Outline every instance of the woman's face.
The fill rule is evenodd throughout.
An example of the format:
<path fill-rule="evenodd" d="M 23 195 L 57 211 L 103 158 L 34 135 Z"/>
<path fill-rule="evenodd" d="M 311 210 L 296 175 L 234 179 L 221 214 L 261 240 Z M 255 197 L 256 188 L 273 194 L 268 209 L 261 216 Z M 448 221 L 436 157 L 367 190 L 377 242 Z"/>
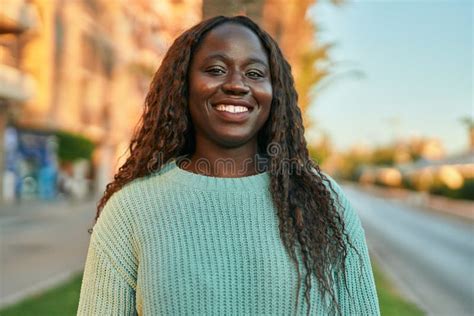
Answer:
<path fill-rule="evenodd" d="M 234 148 L 248 145 L 256 148 L 258 131 L 262 128 L 269 115 L 272 99 L 272 85 L 268 57 L 259 39 L 250 29 L 237 24 L 225 23 L 211 30 L 203 39 L 193 57 L 189 71 L 189 107 L 196 134 L 196 144 L 202 143 L 211 144 L 226 148 Z"/>

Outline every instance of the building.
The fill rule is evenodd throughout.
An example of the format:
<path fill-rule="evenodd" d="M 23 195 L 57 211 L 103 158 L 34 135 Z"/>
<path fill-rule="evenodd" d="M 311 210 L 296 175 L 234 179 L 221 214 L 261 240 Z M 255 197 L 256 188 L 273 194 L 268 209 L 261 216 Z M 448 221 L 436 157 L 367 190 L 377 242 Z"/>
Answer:
<path fill-rule="evenodd" d="M 123 155 L 134 127 L 142 110 L 142 106 L 151 76 L 159 65 L 166 49 L 177 34 L 200 20 L 202 2 L 198 0 L 167 1 L 85 0 L 2 0 L 2 14 L 0 20 L 2 59 L 0 68 L 2 115 L 0 126 L 6 125 L 6 117 L 11 115 L 10 124 L 42 133 L 50 131 L 64 130 L 86 136 L 96 144 L 96 152 L 94 156 L 96 187 L 101 192 L 119 163 L 118 158 Z M 71 168 L 75 174 L 66 175 L 85 184 L 87 168 Z"/>
<path fill-rule="evenodd" d="M 37 13 L 34 6 L 25 1 L 4 0 L 1 5 L 0 16 L 0 201 L 6 196 L 8 199 L 12 194 L 12 189 L 6 190 L 5 185 L 12 185 L 12 176 L 11 172 L 6 172 L 6 152 L 5 133 L 7 127 L 22 110 L 21 106 L 25 102 L 35 97 L 36 89 L 36 82 L 29 72 L 23 68 L 21 63 L 23 48 L 37 33 L 39 25 L 39 21 Z"/>

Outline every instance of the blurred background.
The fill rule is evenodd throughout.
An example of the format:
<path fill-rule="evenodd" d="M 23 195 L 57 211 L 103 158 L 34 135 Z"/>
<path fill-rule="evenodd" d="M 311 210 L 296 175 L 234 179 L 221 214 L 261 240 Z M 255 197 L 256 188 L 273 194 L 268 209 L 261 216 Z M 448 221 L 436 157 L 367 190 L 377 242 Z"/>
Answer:
<path fill-rule="evenodd" d="M 0 0 L 0 315 L 74 315 L 77 307 L 81 276 L 97 201 L 126 156 L 131 134 L 139 118 L 151 78 L 174 39 L 183 31 L 203 19 L 216 15 L 245 14 L 254 19 L 277 40 L 291 65 L 305 122 L 308 145 L 312 156 L 326 172 L 336 177 L 361 217 L 370 248 L 383 315 L 474 315 L 474 160 L 473 53 L 473 24 L 474 6 L 471 1 L 409 0 L 405 1 L 233 0 Z"/>

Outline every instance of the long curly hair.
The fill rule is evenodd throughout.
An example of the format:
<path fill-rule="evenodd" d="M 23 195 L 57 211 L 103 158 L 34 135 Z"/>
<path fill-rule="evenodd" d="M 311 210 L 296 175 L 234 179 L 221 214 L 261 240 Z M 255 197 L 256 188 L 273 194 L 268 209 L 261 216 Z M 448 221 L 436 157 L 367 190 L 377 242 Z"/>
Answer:
<path fill-rule="evenodd" d="M 201 22 L 183 33 L 172 44 L 152 80 L 145 102 L 143 113 L 132 138 L 129 148 L 130 155 L 114 177 L 113 181 L 106 186 L 106 190 L 97 207 L 96 221 L 103 208 L 112 195 L 133 180 L 160 170 L 167 162 L 193 153 L 195 146 L 194 130 L 188 107 L 188 71 L 193 54 L 207 32 L 224 23 L 236 23 L 247 27 L 257 35 L 268 55 L 270 66 L 273 95 L 269 118 L 258 134 L 259 149 L 270 156 L 267 167 L 271 178 L 270 190 L 279 221 L 280 237 L 298 273 L 298 284 L 295 305 L 295 311 L 299 300 L 302 275 L 298 265 L 300 257 L 306 270 L 305 279 L 305 297 L 310 311 L 311 275 L 316 276 L 319 292 L 328 306 L 328 312 L 332 314 L 340 311 L 335 292 L 336 281 L 335 272 L 341 275 L 346 289 L 345 264 L 349 246 L 353 247 L 347 236 L 342 215 L 336 208 L 337 201 L 333 198 L 324 182 L 335 192 L 330 182 L 321 171 L 318 165 L 310 159 L 305 139 L 301 112 L 298 106 L 298 99 L 290 66 L 284 57 L 276 42 L 252 20 L 244 16 L 225 17 L 217 16 Z M 278 144 L 276 154 L 271 152 L 271 144 Z"/>

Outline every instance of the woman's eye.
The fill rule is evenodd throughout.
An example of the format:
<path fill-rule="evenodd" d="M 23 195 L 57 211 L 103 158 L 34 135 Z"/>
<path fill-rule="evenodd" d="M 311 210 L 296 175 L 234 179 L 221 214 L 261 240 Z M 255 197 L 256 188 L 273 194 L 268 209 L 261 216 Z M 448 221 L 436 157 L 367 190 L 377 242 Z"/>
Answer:
<path fill-rule="evenodd" d="M 263 76 L 263 74 L 257 71 L 249 71 L 248 73 L 247 71 L 247 76 L 254 79 L 262 78 Z"/>
<path fill-rule="evenodd" d="M 216 75 L 225 74 L 225 70 L 221 68 L 216 67 L 214 68 L 210 68 L 206 70 L 206 72 L 211 74 Z"/>

